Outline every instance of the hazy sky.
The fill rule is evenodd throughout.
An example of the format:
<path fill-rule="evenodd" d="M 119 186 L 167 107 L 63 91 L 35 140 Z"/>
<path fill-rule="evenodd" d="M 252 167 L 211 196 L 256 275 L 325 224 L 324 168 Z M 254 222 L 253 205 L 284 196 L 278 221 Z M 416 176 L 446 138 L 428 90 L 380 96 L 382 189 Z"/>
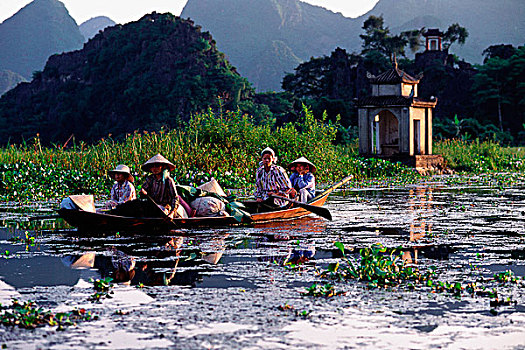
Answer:
<path fill-rule="evenodd" d="M 153 11 L 162 12 L 170 12 L 179 16 L 187 0 L 61 0 L 69 11 L 70 15 L 80 24 L 85 21 L 93 17 L 105 15 L 118 23 L 126 23 L 130 21 L 137 20 L 145 14 Z M 315 5 L 322 6 L 335 12 L 339 12 L 348 17 L 356 17 L 365 13 L 369 10 L 376 4 L 378 0 L 301 0 Z M 0 22 L 10 17 L 23 7 L 33 0 L 0 0 Z"/>

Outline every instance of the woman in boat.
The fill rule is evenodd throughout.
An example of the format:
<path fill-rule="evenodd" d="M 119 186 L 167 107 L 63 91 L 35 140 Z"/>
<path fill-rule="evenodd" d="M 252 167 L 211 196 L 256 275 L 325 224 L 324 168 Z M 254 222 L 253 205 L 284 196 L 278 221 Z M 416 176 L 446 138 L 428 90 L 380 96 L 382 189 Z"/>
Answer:
<path fill-rule="evenodd" d="M 135 188 L 133 184 L 134 179 L 130 172 L 130 168 L 128 166 L 121 164 L 116 167 L 115 169 L 108 172 L 108 175 L 116 181 L 111 190 L 111 199 L 106 204 L 106 208 L 112 209 L 119 205 L 128 201 L 136 199 L 136 193 Z"/>
<path fill-rule="evenodd" d="M 314 164 L 304 157 L 300 157 L 288 165 L 288 168 L 293 172 L 290 177 L 290 181 L 295 190 L 298 192 L 299 200 L 305 203 L 311 199 L 315 197 L 315 176 L 312 174 L 316 172 L 316 168 Z"/>
<path fill-rule="evenodd" d="M 175 165 L 168 161 L 166 158 L 159 154 L 157 154 L 142 165 L 141 169 L 146 172 L 150 172 L 152 175 L 147 176 L 140 192 L 141 195 L 148 196 L 161 208 L 168 217 L 173 218 L 177 216 L 182 216 L 176 211 L 179 209 L 180 201 L 176 188 L 175 181 L 170 176 L 169 172 L 175 170 Z"/>
<path fill-rule="evenodd" d="M 276 206 L 280 207 L 288 204 L 287 201 L 271 197 L 271 195 L 277 195 L 285 197 L 295 197 L 297 194 L 296 190 L 293 188 L 286 172 L 283 168 L 275 164 L 277 160 L 275 153 L 271 148 L 267 147 L 262 152 L 260 166 L 257 170 L 256 175 L 256 190 L 254 194 L 257 202 L 272 206 Z"/>

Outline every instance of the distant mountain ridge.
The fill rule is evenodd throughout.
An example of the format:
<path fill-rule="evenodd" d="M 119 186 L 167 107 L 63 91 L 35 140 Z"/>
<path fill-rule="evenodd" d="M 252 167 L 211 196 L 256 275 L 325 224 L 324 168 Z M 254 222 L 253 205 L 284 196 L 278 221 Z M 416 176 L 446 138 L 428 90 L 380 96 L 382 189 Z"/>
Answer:
<path fill-rule="evenodd" d="M 219 49 L 225 52 L 231 62 L 238 68 L 239 72 L 255 85 L 258 90 L 279 90 L 281 80 L 285 73 L 293 71 L 299 62 L 308 58 L 330 53 L 337 45 L 354 46 L 359 39 L 344 34 L 349 31 L 354 32 L 359 28 L 359 24 L 325 9 L 295 0 L 189 0 L 182 12 L 181 17 L 189 17 L 206 30 L 209 30 L 217 41 Z"/>
<path fill-rule="evenodd" d="M 11 89 L 17 85 L 18 83 L 27 81 L 25 78 L 18 74 L 8 70 L 0 70 L 0 96 L 7 91 Z"/>
<path fill-rule="evenodd" d="M 75 21 L 69 14 L 64 5 L 59 0 L 35 0 L 23 8 L 14 15 L 0 24 L 0 70 L 9 70 L 29 79 L 34 71 L 43 69 L 48 57 L 53 54 L 69 51 L 81 48 L 84 40 Z"/>
<path fill-rule="evenodd" d="M 348 18 L 320 7 L 304 3 L 298 0 L 188 0 L 181 16 L 190 18 L 210 32 L 217 41 L 218 46 L 238 69 L 240 73 L 248 78 L 259 91 L 279 90 L 282 77 L 295 68 L 297 60 L 307 60 L 313 56 L 327 55 L 338 46 L 346 49 L 350 52 L 360 52 L 362 43 L 358 35 L 363 33 L 362 24 L 371 15 L 383 15 L 386 24 L 393 32 L 424 27 L 438 27 L 445 31 L 450 24 L 457 22 L 468 29 L 470 35 L 464 47 L 453 46 L 450 51 L 474 63 L 480 63 L 482 50 L 493 44 L 506 43 L 523 46 L 525 35 L 525 22 L 523 18 L 525 11 L 525 0 L 461 0 L 380 0 L 371 11 L 355 19 Z"/>
<path fill-rule="evenodd" d="M 99 16 L 90 19 L 86 21 L 79 26 L 79 29 L 86 41 L 93 37 L 101 31 L 108 27 L 117 24 L 112 20 L 105 16 Z"/>
<path fill-rule="evenodd" d="M 238 103 L 253 93 L 247 80 L 242 78 L 217 49 L 215 42 L 209 33 L 203 32 L 193 22 L 168 14 L 151 13 L 137 21 L 107 28 L 86 43 L 83 49 L 52 56 L 48 60 L 44 70 L 35 74 L 31 82 L 20 84 L 0 97 L 0 144 L 27 140 L 39 133 L 42 142 L 63 142 L 73 134 L 78 140 L 95 141 L 110 134 L 117 137 L 139 130 L 159 130 L 162 126 L 172 128 L 189 120 L 192 115 L 220 105 L 235 110 Z"/>
<path fill-rule="evenodd" d="M 444 31 L 451 23 L 458 23 L 469 31 L 469 37 L 464 46 L 453 46 L 451 52 L 472 63 L 482 63 L 482 51 L 492 44 L 506 44 L 521 45 L 525 44 L 525 0 L 464 0 L 460 1 L 452 0 L 380 0 L 373 9 L 355 20 L 362 22 L 371 15 L 383 15 L 386 24 L 395 32 L 414 28 L 413 24 L 419 23 L 426 27 L 440 27 Z"/>

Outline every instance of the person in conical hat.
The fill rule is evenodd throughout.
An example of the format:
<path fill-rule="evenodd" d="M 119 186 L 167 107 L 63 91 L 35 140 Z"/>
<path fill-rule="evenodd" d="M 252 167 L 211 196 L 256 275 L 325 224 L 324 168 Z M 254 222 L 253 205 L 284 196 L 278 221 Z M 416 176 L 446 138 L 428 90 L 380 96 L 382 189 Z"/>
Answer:
<path fill-rule="evenodd" d="M 281 196 L 296 197 L 296 190 L 293 188 L 287 175 L 285 169 L 275 164 L 277 158 L 274 151 L 268 147 L 261 152 L 261 159 L 260 166 L 256 172 L 256 189 L 254 195 L 256 201 L 260 203 L 264 202 L 268 206 L 276 206 L 281 207 L 287 205 L 287 201 L 270 197 L 273 194 Z"/>
<path fill-rule="evenodd" d="M 152 174 L 147 176 L 140 192 L 141 195 L 148 196 L 170 217 L 173 218 L 177 216 L 182 216 L 176 211 L 179 209 L 180 201 L 176 188 L 175 181 L 170 176 L 169 172 L 175 169 L 175 165 L 158 153 L 141 166 L 141 169 Z"/>
<path fill-rule="evenodd" d="M 136 193 L 134 185 L 132 183 L 134 179 L 128 166 L 121 164 L 114 169 L 108 172 L 108 175 L 116 181 L 111 190 L 111 197 L 110 201 L 106 203 L 106 208 L 114 208 L 119 205 L 128 201 L 136 199 Z"/>
<path fill-rule="evenodd" d="M 293 172 L 290 177 L 290 181 L 295 190 L 297 191 L 300 202 L 307 202 L 311 199 L 315 197 L 315 176 L 312 174 L 316 172 L 316 168 L 314 164 L 304 157 L 300 157 L 288 165 L 288 168 Z"/>
<path fill-rule="evenodd" d="M 156 165 L 160 165 L 164 167 L 170 171 L 172 171 L 176 168 L 174 164 L 169 161 L 163 156 L 161 154 L 157 154 L 151 158 L 145 163 L 141 166 L 141 169 L 146 172 L 152 172 L 151 170 L 152 166 Z"/>

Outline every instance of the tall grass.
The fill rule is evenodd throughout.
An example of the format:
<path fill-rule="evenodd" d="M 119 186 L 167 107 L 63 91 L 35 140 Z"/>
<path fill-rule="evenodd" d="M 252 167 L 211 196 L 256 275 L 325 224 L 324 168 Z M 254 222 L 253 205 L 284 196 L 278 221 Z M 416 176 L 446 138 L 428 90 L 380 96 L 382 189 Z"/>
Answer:
<path fill-rule="evenodd" d="M 22 145 L 12 145 L 0 149 L 0 198 L 7 200 L 24 198 L 29 200 L 50 198 L 75 193 L 107 194 L 112 181 L 106 177 L 107 172 L 119 164 L 128 164 L 136 178 L 136 184 L 141 184 L 143 175 L 140 166 L 155 154 L 161 153 L 178 167 L 172 174 L 180 183 L 198 185 L 213 176 L 226 188 L 244 188 L 253 186 L 255 169 L 259 166 L 260 152 L 264 147 L 272 147 L 279 157 L 279 164 L 285 166 L 300 156 L 305 156 L 317 166 L 317 183 L 329 183 L 353 174 L 356 180 L 376 179 L 389 181 L 393 178 L 398 182 L 414 181 L 418 176 L 415 171 L 400 164 L 377 159 L 364 159 L 358 156 L 357 144 L 346 146 L 334 145 L 338 125 L 316 120 L 308 109 L 304 108 L 302 119 L 296 123 L 291 123 L 278 128 L 255 124 L 250 117 L 239 112 L 206 113 L 195 115 L 185 128 L 174 130 L 163 130 L 156 132 L 133 133 L 118 141 L 111 138 L 102 139 L 98 143 L 90 145 L 72 140 L 66 148 L 60 145 L 44 147 L 38 137 Z M 457 140 L 436 142 L 435 153 L 444 155 L 450 167 L 467 172 L 516 171 L 525 170 L 523 151 L 519 157 L 516 151 L 503 148 L 496 143 L 475 141 L 470 143 Z"/>
<path fill-rule="evenodd" d="M 497 142 L 491 141 L 481 141 L 477 139 L 471 142 L 455 139 L 453 140 L 445 140 L 434 143 L 434 153 L 443 155 L 447 162 L 448 166 L 458 171 L 462 171 L 472 173 L 476 173 L 517 171 L 525 171 L 525 151 L 518 148 L 511 148 L 501 147 Z"/>
<path fill-rule="evenodd" d="M 309 110 L 305 108 L 302 121 L 275 129 L 265 126 L 255 125 L 247 115 L 229 111 L 219 114 L 210 111 L 194 116 L 183 130 L 165 130 L 131 134 L 121 141 L 116 141 L 110 138 L 104 139 L 93 145 L 82 143 L 72 145 L 66 149 L 60 146 L 43 147 L 37 137 L 30 142 L 20 146 L 13 145 L 0 150 L 0 164 L 14 164 L 28 162 L 39 165 L 52 165 L 61 169 L 80 170 L 103 176 L 110 169 L 121 163 L 129 165 L 136 175 L 141 176 L 140 165 L 157 153 L 161 153 L 176 165 L 175 175 L 183 179 L 188 173 L 197 172 L 231 173 L 251 181 L 258 166 L 261 150 L 266 147 L 272 147 L 279 156 L 279 164 L 284 166 L 300 156 L 305 156 L 318 166 L 318 181 L 330 181 L 355 172 L 355 167 L 351 157 L 355 150 L 333 146 L 337 131 L 337 126 L 316 121 Z"/>

